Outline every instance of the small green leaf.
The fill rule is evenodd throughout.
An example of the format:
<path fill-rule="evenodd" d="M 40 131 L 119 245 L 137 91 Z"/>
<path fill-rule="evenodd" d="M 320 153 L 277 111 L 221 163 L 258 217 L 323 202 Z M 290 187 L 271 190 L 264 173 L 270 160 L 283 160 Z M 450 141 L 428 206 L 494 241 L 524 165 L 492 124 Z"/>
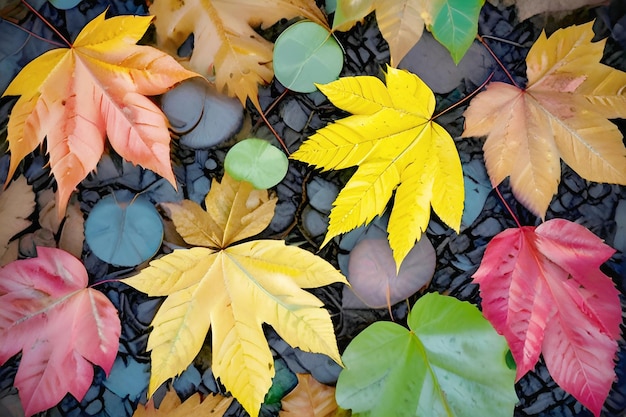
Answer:
<path fill-rule="evenodd" d="M 106 262 L 121 266 L 135 266 L 151 258 L 161 246 L 163 235 L 163 224 L 157 211 L 150 201 L 140 195 L 134 199 L 126 198 L 120 194 L 115 197 L 111 195 L 103 198 L 93 207 L 85 223 L 85 238 L 88 245 L 96 256 Z"/>
<path fill-rule="evenodd" d="M 285 87 L 296 92 L 305 93 L 316 91 L 316 84 L 325 84 L 337 79 L 343 66 L 343 51 L 331 33 L 325 28 L 311 21 L 302 21 L 291 26 L 282 33 L 275 42 L 273 60 L 275 76 Z"/>
<path fill-rule="evenodd" d="M 485 0 L 437 0 L 433 9 L 433 22 L 430 30 L 435 38 L 448 49 L 455 63 L 458 64 L 471 45 L 477 34 L 477 29 L 478 15 Z"/>
<path fill-rule="evenodd" d="M 267 189 L 272 187 L 279 183 L 287 173 L 288 165 L 288 160 L 283 152 L 263 139 L 255 138 L 248 138 L 234 145 L 228 152 L 225 158 L 224 166 L 227 173 L 236 180 L 249 182 L 257 189 Z"/>
<path fill-rule="evenodd" d="M 408 318 L 409 330 L 392 322 L 376 322 L 364 330 L 349 344 L 342 357 L 345 367 L 340 374 L 337 384 L 336 398 L 340 407 L 353 410 L 353 416 L 372 416 L 391 415 L 401 417 L 434 416 L 475 417 L 512 415 L 517 399 L 514 387 L 515 371 L 508 368 L 505 358 L 508 349 L 505 339 L 497 333 L 474 305 L 450 297 L 432 293 L 424 296 L 415 304 Z"/>

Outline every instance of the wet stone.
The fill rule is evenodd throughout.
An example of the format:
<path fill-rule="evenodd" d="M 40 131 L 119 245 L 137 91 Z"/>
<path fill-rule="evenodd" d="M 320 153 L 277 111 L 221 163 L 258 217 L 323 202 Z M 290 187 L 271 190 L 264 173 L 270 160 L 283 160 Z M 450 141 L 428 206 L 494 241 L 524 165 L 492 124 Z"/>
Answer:
<path fill-rule="evenodd" d="M 85 408 L 85 413 L 86 413 L 91 416 L 93 416 L 100 412 L 103 408 L 103 404 L 101 400 L 97 399 L 93 401 Z"/>
<path fill-rule="evenodd" d="M 494 236 L 503 230 L 503 228 L 499 221 L 492 217 L 489 217 L 480 223 L 475 226 L 472 230 L 472 235 L 477 236 Z"/>

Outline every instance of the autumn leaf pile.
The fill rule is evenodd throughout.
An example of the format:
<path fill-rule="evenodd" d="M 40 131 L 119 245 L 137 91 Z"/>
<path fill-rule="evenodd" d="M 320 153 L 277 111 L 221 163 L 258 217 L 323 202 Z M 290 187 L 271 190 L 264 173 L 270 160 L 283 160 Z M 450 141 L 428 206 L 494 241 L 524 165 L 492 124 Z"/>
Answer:
<path fill-rule="evenodd" d="M 334 201 L 323 246 L 389 211 L 388 238 L 397 271 L 417 241 L 424 238 L 432 213 L 458 233 L 466 197 L 461 159 L 451 135 L 437 121 L 435 96 L 424 80 L 396 66 L 427 29 L 459 61 L 474 39 L 482 0 L 339 1 L 332 26 L 313 0 L 154 0 L 149 16 L 94 17 L 68 47 L 49 50 L 26 65 L 2 95 L 18 97 L 7 124 L 10 160 L 5 191 L 0 192 L 0 215 L 9 220 L 0 230 L 0 301 L 0 364 L 23 352 L 15 381 L 26 416 L 54 407 L 69 393 L 80 401 L 92 383 L 95 364 L 109 374 L 118 351 L 121 324 L 113 303 L 89 284 L 82 261 L 82 212 L 70 199 L 75 188 L 93 171 L 108 145 L 124 159 L 153 171 L 178 188 L 171 161 L 169 122 L 153 98 L 191 77 L 207 77 L 220 92 L 253 104 L 259 112 L 258 87 L 273 81 L 272 43 L 256 32 L 284 19 L 307 18 L 332 31 L 348 30 L 372 11 L 391 50 L 390 64 L 384 70 L 384 80 L 371 76 L 344 77 L 317 87 L 334 106 L 350 114 L 314 132 L 290 158 L 324 170 L 356 169 Z M 542 224 L 507 229 L 491 239 L 472 279 L 480 288 L 483 315 L 506 340 L 516 364 L 517 380 L 533 369 L 542 356 L 555 382 L 598 416 L 612 386 L 622 318 L 618 289 L 600 268 L 616 251 L 580 224 L 562 219 L 544 220 L 561 178 L 561 160 L 585 180 L 626 185 L 626 151 L 621 133 L 609 119 L 626 118 L 626 73 L 600 63 L 605 42 L 593 42 L 592 22 L 541 35 L 527 55 L 527 86 L 492 81 L 472 99 L 466 111 L 463 137 L 484 136 L 484 161 L 493 188 L 507 179 L 517 200 L 540 219 Z M 277 199 L 272 193 L 226 175 L 214 181 L 202 205 L 189 200 L 159 205 L 182 239 L 180 247 L 165 253 L 120 282 L 152 297 L 163 297 L 148 338 L 151 365 L 147 399 L 191 364 L 205 343 L 210 343 L 213 374 L 252 417 L 256 417 L 275 376 L 274 359 L 262 327 L 269 324 L 285 342 L 304 351 L 319 353 L 342 365 L 329 311 L 308 289 L 349 281 L 325 259 L 279 240 L 255 239 L 273 221 Z M 334 399 L 334 388 L 320 384 L 310 376 L 298 375 L 299 386 L 283 398 L 281 415 L 344 416 Z M 170 389 L 157 410 L 152 401 L 136 410 L 135 415 L 223 415 L 233 398 L 219 396 L 182 400 Z M 45 149 L 57 189 L 36 196 L 23 177 L 14 178 L 22 160 L 38 147 Z M 30 234 L 38 257 L 16 260 L 18 239 Z M 157 47 L 137 44 L 154 21 Z M 179 48 L 192 34 L 196 43 L 189 57 L 178 57 Z M 31 232 L 37 206 L 36 221 L 46 232 Z"/>

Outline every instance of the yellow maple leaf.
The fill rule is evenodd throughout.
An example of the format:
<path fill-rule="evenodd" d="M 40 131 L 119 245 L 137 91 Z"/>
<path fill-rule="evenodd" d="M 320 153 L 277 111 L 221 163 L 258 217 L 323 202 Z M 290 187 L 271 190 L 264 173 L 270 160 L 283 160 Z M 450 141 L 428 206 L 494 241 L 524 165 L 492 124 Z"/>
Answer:
<path fill-rule="evenodd" d="M 326 261 L 300 248 L 285 245 L 283 241 L 258 240 L 232 245 L 236 241 L 253 236 L 266 228 L 273 216 L 276 198 L 269 199 L 267 190 L 255 190 L 249 183 L 235 181 L 225 173 L 221 184 L 214 182 L 205 200 L 206 212 L 194 202 L 185 201 L 181 204 L 165 204 L 178 231 L 188 244 L 202 246 L 178 250 L 151 263 L 137 275 L 121 281 L 152 296 L 168 296 L 152 321 L 153 330 L 148 340 L 152 366 L 149 388 L 149 397 L 166 380 L 182 372 L 199 352 L 210 326 L 212 331 L 213 373 L 253 417 L 257 415 L 274 376 L 273 359 L 261 326 L 267 322 L 290 345 L 307 351 L 322 353 L 341 363 L 330 317 L 320 300 L 302 289 L 326 285 L 336 282 L 348 283 L 344 277 Z"/>
<path fill-rule="evenodd" d="M 105 134 L 114 149 L 125 159 L 154 171 L 176 185 L 170 162 L 168 125 L 166 117 L 156 105 L 144 95 L 159 95 L 178 82 L 198 75 L 183 68 L 174 59 L 153 47 L 135 45 L 150 25 L 152 17 L 132 16 L 118 16 L 106 20 L 103 12 L 84 27 L 71 47 L 51 50 L 38 57 L 25 66 L 6 89 L 3 96 L 20 96 L 12 110 L 8 125 L 8 139 L 11 156 L 8 179 L 12 177 L 20 161 L 47 138 L 47 148 L 50 158 L 50 167 L 58 185 L 57 208 L 59 217 L 63 216 L 70 196 L 76 186 L 90 171 L 94 170 L 105 148 Z"/>
<path fill-rule="evenodd" d="M 607 119 L 626 117 L 626 73 L 600 63 L 603 53 L 605 41 L 591 43 L 593 35 L 592 23 L 560 29 L 549 38 L 543 32 L 526 57 L 528 84 L 525 90 L 502 82 L 491 82 L 486 89 L 473 99 L 465 113 L 465 129 L 463 136 L 487 136 L 484 146 L 485 162 L 492 184 L 496 186 L 509 176 L 512 190 L 516 198 L 537 216 L 544 218 L 553 195 L 557 193 L 561 174 L 560 158 L 582 177 L 590 181 L 626 184 L 626 150 L 622 142 L 622 136 L 616 126 Z"/>
<path fill-rule="evenodd" d="M 157 0 L 150 6 L 150 13 L 156 16 L 157 43 L 159 47 L 176 57 L 178 49 L 190 35 L 194 35 L 194 50 L 186 64 L 192 69 L 208 77 L 212 77 L 214 70 L 217 89 L 233 97 L 237 97 L 245 107 L 247 97 L 260 109 L 257 94 L 259 84 L 268 84 L 274 76 L 272 65 L 273 44 L 258 34 L 253 28 L 262 26 L 267 27 L 285 18 L 305 17 L 323 26 L 328 27 L 324 16 L 313 0 Z"/>
<path fill-rule="evenodd" d="M 195 416 L 208 417 L 212 416 L 219 417 L 223 416 L 232 402 L 233 398 L 224 396 L 217 394 L 208 396 L 201 401 L 200 394 L 196 393 L 182 403 L 175 390 L 171 389 L 165 394 L 158 408 L 156 408 L 152 397 L 145 406 L 139 405 L 133 414 L 133 417 L 184 417 Z"/>
<path fill-rule="evenodd" d="M 389 240 L 397 268 L 428 226 L 431 206 L 442 221 L 458 232 L 463 211 L 464 187 L 461 163 L 453 140 L 443 128 L 431 119 L 436 104 L 434 94 L 422 80 L 409 72 L 388 67 L 386 86 L 377 78 L 369 76 L 347 77 L 318 87 L 335 106 L 354 114 L 318 130 L 290 157 L 328 170 L 358 166 L 357 170 L 335 200 L 324 245 L 334 237 L 367 223 L 382 214 L 395 189 L 395 199 L 388 226 Z"/>

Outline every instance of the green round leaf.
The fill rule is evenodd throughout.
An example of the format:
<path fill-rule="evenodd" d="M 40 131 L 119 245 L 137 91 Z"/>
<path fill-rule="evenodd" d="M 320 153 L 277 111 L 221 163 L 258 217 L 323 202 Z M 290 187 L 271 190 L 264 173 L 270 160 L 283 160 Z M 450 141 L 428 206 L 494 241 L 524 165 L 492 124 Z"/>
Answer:
<path fill-rule="evenodd" d="M 279 183 L 285 176 L 288 168 L 288 160 L 285 154 L 280 150 L 263 139 L 253 138 L 248 138 L 234 145 L 227 153 L 224 164 L 226 172 L 232 177 L 237 180 L 250 182 L 257 189 L 267 189 L 272 187 Z"/>
<path fill-rule="evenodd" d="M 62 10 L 66 10 L 71 9 L 78 5 L 82 0 L 49 0 L 49 4 L 50 3 L 56 8 Z"/>
<path fill-rule="evenodd" d="M 325 28 L 311 21 L 304 21 L 295 24 L 286 29 L 275 42 L 273 60 L 275 76 L 285 87 L 296 92 L 307 93 L 316 91 L 315 83 L 325 84 L 337 79 L 343 66 L 343 51 L 331 33 Z"/>
<path fill-rule="evenodd" d="M 408 321 L 411 331 L 397 324 L 389 322 L 376 322 L 364 330 L 349 344 L 342 357 L 345 366 L 338 379 L 336 390 L 336 399 L 340 407 L 352 410 L 355 415 L 389 415 L 406 417 L 431 416 L 479 417 L 512 415 L 517 399 L 514 386 L 516 372 L 508 367 L 505 359 L 508 349 L 505 339 L 497 333 L 474 305 L 447 296 L 431 293 L 420 298 L 411 311 Z"/>
<path fill-rule="evenodd" d="M 163 224 L 157 211 L 150 201 L 140 196 L 133 200 L 127 199 L 115 198 L 111 195 L 100 200 L 92 209 L 85 223 L 85 238 L 89 246 L 97 257 L 111 264 L 122 266 L 135 266 L 151 258 L 157 251 L 161 245 L 163 234 Z"/>

